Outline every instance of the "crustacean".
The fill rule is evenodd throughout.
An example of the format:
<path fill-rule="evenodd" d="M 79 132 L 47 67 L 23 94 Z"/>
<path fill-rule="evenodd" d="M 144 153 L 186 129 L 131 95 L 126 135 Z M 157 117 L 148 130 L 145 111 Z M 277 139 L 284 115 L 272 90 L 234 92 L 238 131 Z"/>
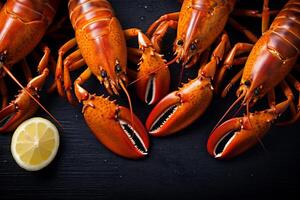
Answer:
<path fill-rule="evenodd" d="M 244 28 L 235 21 L 229 17 L 234 8 L 236 1 L 232 0 L 223 1 L 219 0 L 184 0 L 182 6 L 181 11 L 164 15 L 152 24 L 146 33 L 152 37 L 152 43 L 159 47 L 161 39 L 167 31 L 169 27 L 177 29 L 177 37 L 174 43 L 174 49 L 176 57 L 172 61 L 182 62 L 185 67 L 191 67 L 199 60 L 201 55 L 206 54 L 213 43 L 218 41 L 217 39 L 220 38 L 218 44 L 212 54 L 209 62 L 205 65 L 206 60 L 204 59 L 203 65 L 199 70 L 198 77 L 185 84 L 177 90 L 169 94 L 158 103 L 149 115 L 146 123 L 146 127 L 152 136 L 163 136 L 175 133 L 191 124 L 204 113 L 212 101 L 213 93 L 212 81 L 215 75 L 217 69 L 217 65 L 221 62 L 230 45 L 228 35 L 224 32 L 224 28 L 228 20 L 236 28 L 241 31 L 252 41 L 258 40 L 251 32 Z M 239 14 L 244 14 L 248 12 L 244 11 Z"/>
<path fill-rule="evenodd" d="M 0 13 L 0 90 L 2 97 L 2 109 L 0 112 L 1 127 L 0 132 L 8 132 L 13 130 L 22 122 L 33 115 L 38 108 L 39 104 L 55 121 L 55 119 L 38 101 L 38 90 L 41 89 L 48 75 L 49 71 L 47 67 L 50 52 L 49 48 L 44 47 L 44 55 L 40 62 L 38 67 L 39 75 L 33 79 L 29 68 L 24 59 L 38 45 L 45 34 L 55 15 L 57 6 L 60 1 L 54 0 L 49 1 L 45 0 L 34 0 L 18 1 L 10 0 L 3 4 Z M 13 100 L 8 106 L 8 92 L 4 77 L 7 73 L 22 89 L 15 100 Z M 26 89 L 22 86 L 10 71 L 17 62 L 20 62 L 28 82 Z"/>
<path fill-rule="evenodd" d="M 123 157 L 135 159 L 148 155 L 149 141 L 148 135 L 143 125 L 138 118 L 134 115 L 132 111 L 103 96 L 97 96 L 89 93 L 82 85 L 85 82 L 93 75 L 103 84 L 105 88 L 110 95 L 119 95 L 120 88 L 126 93 L 130 103 L 130 98 L 126 88 L 128 83 L 127 72 L 127 51 L 126 40 L 134 37 L 138 37 L 141 49 L 146 47 L 143 41 L 144 36 L 139 29 L 134 28 L 123 31 L 123 30 L 109 2 L 105 0 L 70 0 L 68 4 L 70 17 L 72 25 L 75 31 L 75 38 L 71 39 L 60 48 L 56 72 L 56 82 L 59 94 L 62 96 L 66 95 L 69 102 L 73 103 L 73 95 L 71 89 L 72 83 L 70 77 L 70 72 L 86 65 L 88 66 L 84 72 L 74 81 L 74 87 L 75 95 L 79 102 L 83 102 L 83 107 L 82 111 L 87 124 L 97 138 L 103 144 L 109 149 L 115 153 Z M 77 45 L 77 49 L 63 60 L 63 55 Z"/>
<path fill-rule="evenodd" d="M 207 151 L 214 157 L 220 159 L 228 159 L 239 155 L 258 143 L 270 128 L 272 123 L 289 107 L 293 116 L 292 119 L 281 123 L 286 124 L 295 123 L 300 117 L 299 104 L 297 110 L 293 102 L 294 96 L 287 82 L 294 86 L 297 91 L 300 91 L 299 83 L 296 79 L 290 72 L 296 65 L 300 50 L 300 27 L 299 23 L 300 9 L 300 0 L 289 0 L 273 21 L 269 29 L 268 28 L 269 15 L 268 0 L 264 0 L 264 10 L 266 11 L 262 18 L 262 30 L 263 34 L 253 47 L 244 67 L 231 81 L 225 88 L 223 92 L 224 97 L 233 84 L 241 78 L 240 85 L 236 93 L 238 98 L 228 110 L 224 116 L 237 104 L 242 101 L 241 106 L 246 106 L 247 110 L 247 114 L 243 117 L 232 118 L 218 126 L 213 130 L 209 137 L 207 144 Z M 225 60 L 222 72 L 217 81 L 221 82 L 226 70 L 231 66 L 235 55 L 246 51 L 242 44 L 236 44 Z M 259 100 L 267 95 L 270 109 L 252 113 L 248 110 Z M 276 105 L 275 98 L 275 88 L 279 84 L 287 99 Z"/>

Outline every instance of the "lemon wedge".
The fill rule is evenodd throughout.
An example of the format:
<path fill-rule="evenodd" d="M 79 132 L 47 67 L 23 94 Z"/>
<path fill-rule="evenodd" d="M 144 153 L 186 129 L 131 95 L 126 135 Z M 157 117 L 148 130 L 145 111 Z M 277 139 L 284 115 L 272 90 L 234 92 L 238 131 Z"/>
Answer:
<path fill-rule="evenodd" d="M 13 134 L 11 145 L 11 151 L 14 158 L 18 165 L 23 168 L 29 171 L 36 171 L 41 169 L 47 166 L 54 158 L 57 152 L 59 145 L 59 136 L 57 128 L 48 120 L 39 117 L 35 117 L 27 120 L 20 124 Z"/>

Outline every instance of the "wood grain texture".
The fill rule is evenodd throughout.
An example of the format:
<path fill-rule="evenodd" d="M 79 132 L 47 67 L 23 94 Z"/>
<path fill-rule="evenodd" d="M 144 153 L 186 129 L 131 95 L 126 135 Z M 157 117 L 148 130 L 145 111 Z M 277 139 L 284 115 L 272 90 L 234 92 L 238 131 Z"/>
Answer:
<path fill-rule="evenodd" d="M 256 199 L 260 197 L 283 196 L 287 199 L 292 199 L 293 194 L 299 197 L 299 175 L 300 152 L 299 147 L 300 141 L 299 131 L 300 123 L 285 127 L 273 127 L 263 141 L 264 148 L 259 145 L 238 158 L 231 161 L 218 161 L 210 157 L 206 151 L 206 142 L 209 133 L 226 109 L 233 102 L 234 94 L 225 99 L 216 98 L 204 116 L 189 127 L 176 135 L 165 138 L 151 138 L 151 149 L 150 154 L 146 159 L 135 161 L 120 158 L 109 151 L 97 141 L 85 124 L 81 114 L 81 106 L 73 107 L 55 94 L 43 99 L 44 103 L 63 125 L 61 132 L 61 144 L 57 157 L 47 168 L 38 172 L 27 172 L 17 166 L 10 152 L 11 134 L 0 135 L 0 199 L 12 199 L 28 197 L 32 199 L 59 199 L 63 198 L 82 199 L 90 199 L 94 198 L 107 199 L 203 199 L 209 198 L 214 199 Z M 145 30 L 150 24 L 162 14 L 178 10 L 181 6 L 177 1 L 171 0 L 111 0 L 112 5 L 124 28 L 139 27 Z M 151 109 L 134 98 L 133 103 L 135 111 L 144 123 L 147 115 Z M 94 78 L 87 85 L 90 91 L 94 91 L 100 94 L 100 87 Z M 174 65 L 172 69 L 174 75 L 172 88 L 177 88 L 178 71 Z M 243 39 L 229 27 L 228 31 L 232 41 Z M 186 72 L 184 78 L 196 76 L 196 68 Z M 170 33 L 166 46 L 172 46 L 171 38 L 175 35 Z M 36 116 L 47 117 L 41 110 Z M 254 4 L 261 5 L 262 1 L 258 1 Z M 259 33 L 259 23 L 255 32 Z M 124 95 L 122 99 L 126 104 L 126 99 Z M 253 24 L 247 24 L 254 28 Z M 275 7 L 281 5 L 271 5 Z"/>

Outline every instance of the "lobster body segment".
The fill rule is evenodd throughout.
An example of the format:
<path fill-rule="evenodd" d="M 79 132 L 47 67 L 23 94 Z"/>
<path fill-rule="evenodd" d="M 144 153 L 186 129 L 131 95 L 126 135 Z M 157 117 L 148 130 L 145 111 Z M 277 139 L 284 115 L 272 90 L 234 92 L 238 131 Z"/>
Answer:
<path fill-rule="evenodd" d="M 284 79 L 294 66 L 299 55 L 300 49 L 300 25 L 296 23 L 294 18 L 289 16 L 295 16 L 300 13 L 300 8 L 297 9 L 297 1 L 289 1 L 284 8 L 275 19 L 268 31 L 264 33 L 254 46 L 245 65 L 244 71 L 241 82 L 242 85 L 250 81 L 251 84 L 246 95 L 245 99 L 249 98 L 253 95 L 255 90 L 259 91 L 255 98 L 258 99 L 262 97 Z"/>
<path fill-rule="evenodd" d="M 0 13 L 0 55 L 5 54 L 5 59 L 4 63 L 8 65 L 12 65 L 25 58 L 37 45 L 45 34 L 47 29 L 51 23 L 53 19 L 56 12 L 57 7 L 59 0 L 35 0 L 17 1 L 9 0 L 3 7 Z"/>

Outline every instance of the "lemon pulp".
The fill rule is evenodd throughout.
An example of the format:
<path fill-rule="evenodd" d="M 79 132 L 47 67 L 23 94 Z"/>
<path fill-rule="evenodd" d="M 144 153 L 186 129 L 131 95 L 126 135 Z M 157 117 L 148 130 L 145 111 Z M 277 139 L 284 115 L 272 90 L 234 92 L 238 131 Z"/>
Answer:
<path fill-rule="evenodd" d="M 12 140 L 11 147 L 12 154 L 18 165 L 27 170 L 32 171 L 40 170 L 49 164 L 54 158 L 57 152 L 59 144 L 59 136 L 57 128 L 49 121 L 43 118 L 36 117 L 25 121 L 15 130 Z"/>

